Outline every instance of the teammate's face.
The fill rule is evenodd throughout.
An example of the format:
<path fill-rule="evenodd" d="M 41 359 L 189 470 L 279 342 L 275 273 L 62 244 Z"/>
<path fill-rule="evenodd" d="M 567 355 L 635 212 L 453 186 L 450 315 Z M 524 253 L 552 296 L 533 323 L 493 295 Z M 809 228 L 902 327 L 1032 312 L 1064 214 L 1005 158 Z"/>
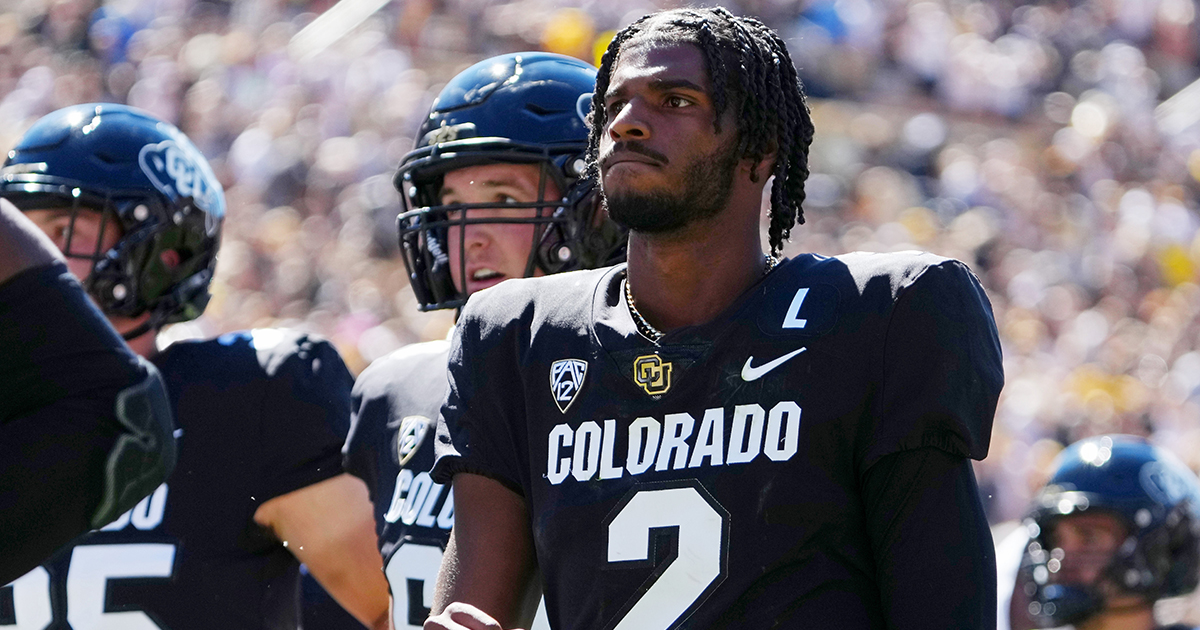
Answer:
<path fill-rule="evenodd" d="M 1125 527 L 1114 515 L 1098 512 L 1067 515 L 1057 520 L 1050 534 L 1052 544 L 1052 557 L 1061 556 L 1059 569 L 1051 573 L 1051 581 L 1062 584 L 1094 584 L 1128 534 Z"/>
<path fill-rule="evenodd" d="M 627 43 L 612 73 L 604 101 L 607 120 L 599 149 L 601 188 L 611 218 L 631 229 L 649 233 L 670 232 L 698 220 L 716 215 L 728 205 L 736 166 L 736 126 L 728 110 L 722 120 L 721 132 L 717 134 L 710 81 L 701 49 L 686 43 L 671 44 L 651 39 Z"/>
<path fill-rule="evenodd" d="M 114 247 L 121 235 L 119 225 L 112 218 L 97 210 L 85 209 L 74 210 L 62 208 L 26 210 L 25 214 L 50 238 L 65 256 L 69 270 L 81 280 L 86 279 L 92 271 L 93 259 Z"/>
<path fill-rule="evenodd" d="M 497 284 L 505 279 L 524 276 L 531 248 L 540 232 L 541 226 L 529 223 L 479 223 L 449 228 L 447 248 L 451 263 L 451 274 L 456 287 L 468 294 Z M 560 199 L 561 192 L 552 180 L 546 178 L 544 194 L 539 198 L 539 187 L 543 185 L 541 167 L 533 164 L 487 164 L 456 169 L 445 174 L 441 194 L 441 204 L 462 203 L 466 204 L 489 203 L 499 205 L 536 202 L 540 199 Z M 467 209 L 467 219 L 526 219 L 538 216 L 538 208 L 496 208 Z M 540 216 L 548 216 L 551 208 L 542 208 Z M 460 218 L 460 212 L 451 213 L 450 219 Z M 540 270 L 535 270 L 534 275 L 540 275 Z"/>

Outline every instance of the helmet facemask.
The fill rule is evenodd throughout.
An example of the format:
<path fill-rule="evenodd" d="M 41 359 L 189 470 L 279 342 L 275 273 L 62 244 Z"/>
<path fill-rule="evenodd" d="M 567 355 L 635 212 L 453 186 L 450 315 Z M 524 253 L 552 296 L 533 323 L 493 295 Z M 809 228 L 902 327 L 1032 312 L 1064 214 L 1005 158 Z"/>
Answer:
<path fill-rule="evenodd" d="M 501 139 L 473 139 L 426 147 L 403 164 L 394 181 L 411 209 L 398 217 L 399 238 L 402 253 L 421 311 L 462 307 L 468 296 L 452 281 L 451 266 L 456 264 L 459 278 L 466 278 L 466 226 L 485 224 L 530 224 L 537 227 L 532 231 L 523 277 L 601 266 L 623 260 L 624 233 L 608 220 L 597 200 L 592 183 L 580 177 L 583 168 L 582 147 L 571 145 L 554 148 L 538 145 L 527 146 Z M 442 184 L 446 173 L 471 166 L 492 164 L 538 164 L 537 201 L 506 203 L 441 203 Z M 451 260 L 451 238 L 457 238 L 458 260 Z M 566 192 L 558 196 L 548 195 L 555 189 Z M 517 216 L 496 216 L 497 211 Z"/>
<path fill-rule="evenodd" d="M 613 224 L 595 201 L 594 184 L 584 177 L 588 131 L 586 120 L 595 87 L 596 69 L 578 59 L 545 52 L 520 52 L 488 58 L 460 72 L 442 89 L 417 134 L 416 147 L 403 158 L 393 182 L 409 210 L 398 217 L 402 255 L 421 311 L 462 307 L 468 295 L 453 284 L 451 272 L 466 272 L 465 260 L 451 260 L 450 251 L 464 245 L 464 227 L 486 223 L 533 223 L 523 276 L 605 266 L 624 259 L 625 232 Z M 501 205 L 512 212 L 531 211 L 532 216 L 497 218 L 496 205 L 462 204 L 451 207 L 442 203 L 442 182 L 447 173 L 474 166 L 493 164 L 532 164 L 540 166 L 539 202 Z M 519 274 L 513 262 L 517 252 L 510 249 L 502 255 L 508 270 L 496 270 L 509 277 Z M 560 194 L 547 196 L 555 187 Z"/>
<path fill-rule="evenodd" d="M 408 199 L 414 208 L 398 217 L 401 249 L 423 311 L 461 307 L 468 295 L 453 282 L 452 267 L 463 280 L 467 277 L 468 226 L 493 225 L 532 225 L 522 277 L 558 272 L 571 262 L 572 255 L 564 236 L 572 231 L 565 225 L 570 221 L 564 197 L 551 194 L 568 186 L 566 178 L 555 172 L 557 166 L 551 161 L 490 161 L 473 159 L 468 161 L 456 160 L 434 175 L 426 174 L 424 180 L 409 187 L 416 192 Z M 445 173 L 470 166 L 489 164 L 532 164 L 539 165 L 536 199 L 528 201 L 441 204 L 442 183 Z M 451 251 L 459 253 L 452 260 Z"/>

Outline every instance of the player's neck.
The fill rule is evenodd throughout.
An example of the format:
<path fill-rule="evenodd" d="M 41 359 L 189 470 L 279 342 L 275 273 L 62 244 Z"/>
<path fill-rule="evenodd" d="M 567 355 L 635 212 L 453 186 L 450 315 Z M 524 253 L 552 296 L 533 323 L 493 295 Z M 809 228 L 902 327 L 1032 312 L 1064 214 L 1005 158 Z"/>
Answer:
<path fill-rule="evenodd" d="M 726 212 L 708 221 L 698 222 L 670 235 L 647 235 L 635 232 L 630 235 L 628 254 L 629 282 L 637 309 L 652 326 L 665 333 L 679 327 L 700 325 L 711 321 L 732 304 L 734 300 L 763 276 L 765 264 L 757 223 L 724 220 Z"/>
<path fill-rule="evenodd" d="M 135 354 L 150 360 L 157 350 L 156 344 L 157 330 L 151 329 L 132 339 L 126 339 L 126 343 Z M 140 327 L 149 317 L 149 313 L 136 318 L 129 318 L 110 316 L 109 321 L 117 332 L 123 335 Z"/>
<path fill-rule="evenodd" d="M 1078 625 L 1076 630 L 1154 630 L 1157 626 L 1154 617 L 1152 606 L 1139 606 L 1105 610 L 1102 614 L 1097 615 Z"/>

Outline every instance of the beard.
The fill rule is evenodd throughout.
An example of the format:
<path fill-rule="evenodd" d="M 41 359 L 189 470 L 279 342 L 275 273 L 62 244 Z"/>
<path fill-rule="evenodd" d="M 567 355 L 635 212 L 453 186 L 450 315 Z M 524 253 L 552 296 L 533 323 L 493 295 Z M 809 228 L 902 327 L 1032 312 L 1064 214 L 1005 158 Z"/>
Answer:
<path fill-rule="evenodd" d="M 699 156 L 688 164 L 680 187 L 674 190 L 661 190 L 646 192 L 611 193 L 603 189 L 603 177 L 601 181 L 602 198 L 611 220 L 630 230 L 645 233 L 666 233 L 678 230 L 694 222 L 710 218 L 724 210 L 732 193 L 733 179 L 739 160 L 735 154 L 736 144 L 732 142 L 707 155 Z"/>

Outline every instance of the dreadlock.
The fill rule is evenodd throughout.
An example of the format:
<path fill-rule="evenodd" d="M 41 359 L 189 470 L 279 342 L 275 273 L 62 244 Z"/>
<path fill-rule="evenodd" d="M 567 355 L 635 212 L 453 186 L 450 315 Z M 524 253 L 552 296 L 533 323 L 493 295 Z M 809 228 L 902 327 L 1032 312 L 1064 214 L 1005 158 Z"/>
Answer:
<path fill-rule="evenodd" d="M 720 120 L 727 107 L 735 108 L 738 137 L 738 156 L 758 160 L 775 150 L 776 154 L 771 200 L 769 238 L 772 254 L 779 256 L 793 226 L 804 222 L 801 205 L 805 197 L 804 182 L 808 175 L 808 150 L 814 131 L 800 80 L 785 44 L 775 32 L 754 18 L 738 17 L 721 7 L 679 9 L 647 15 L 620 31 L 610 43 L 601 60 L 589 120 L 590 131 L 587 156 L 589 175 L 598 179 L 598 154 L 600 140 L 607 122 L 604 100 L 613 68 L 619 59 L 623 45 L 642 34 L 670 43 L 692 43 L 701 49 L 707 64 L 716 116 L 715 131 L 720 133 Z"/>

